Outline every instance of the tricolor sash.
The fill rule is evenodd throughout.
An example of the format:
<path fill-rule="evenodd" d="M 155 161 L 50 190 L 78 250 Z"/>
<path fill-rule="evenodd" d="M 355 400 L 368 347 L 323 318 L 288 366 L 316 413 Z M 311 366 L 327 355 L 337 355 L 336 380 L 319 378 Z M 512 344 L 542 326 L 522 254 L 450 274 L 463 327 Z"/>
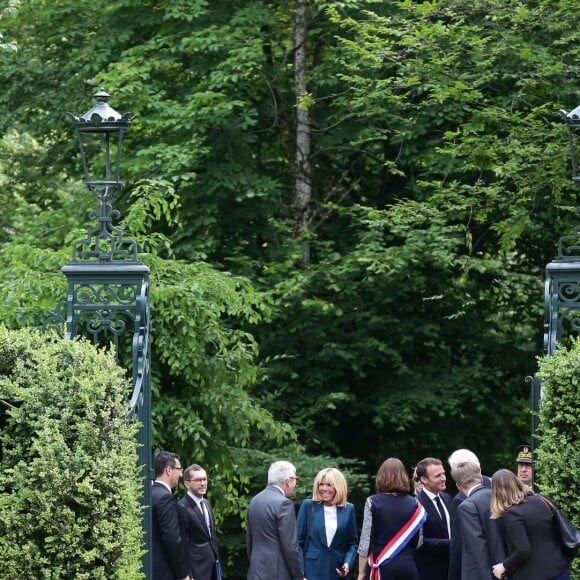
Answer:
<path fill-rule="evenodd" d="M 375 560 L 372 551 L 369 555 L 370 576 L 370 580 L 381 580 L 380 566 L 385 563 L 391 560 L 398 555 L 420 529 L 427 518 L 426 512 L 423 506 L 417 502 L 417 506 L 415 511 L 411 517 L 386 545 Z"/>

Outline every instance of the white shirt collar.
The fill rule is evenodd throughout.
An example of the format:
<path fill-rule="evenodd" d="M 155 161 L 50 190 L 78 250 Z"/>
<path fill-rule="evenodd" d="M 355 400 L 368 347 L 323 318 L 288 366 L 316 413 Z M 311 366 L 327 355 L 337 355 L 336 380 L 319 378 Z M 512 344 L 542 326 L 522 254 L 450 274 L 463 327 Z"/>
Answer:
<path fill-rule="evenodd" d="M 188 491 L 187 494 L 188 495 L 199 505 L 202 501 L 203 498 L 201 498 L 193 494 L 192 492 Z"/>
<path fill-rule="evenodd" d="M 471 494 L 476 488 L 481 487 L 482 484 L 477 484 L 471 488 L 471 490 L 470 488 L 466 494 L 466 497 L 469 497 Z"/>
<path fill-rule="evenodd" d="M 172 491 L 169 485 L 166 483 L 160 480 L 156 480 L 155 479 L 156 483 L 162 484 L 165 488 L 166 487 L 169 492 L 172 493 Z"/>

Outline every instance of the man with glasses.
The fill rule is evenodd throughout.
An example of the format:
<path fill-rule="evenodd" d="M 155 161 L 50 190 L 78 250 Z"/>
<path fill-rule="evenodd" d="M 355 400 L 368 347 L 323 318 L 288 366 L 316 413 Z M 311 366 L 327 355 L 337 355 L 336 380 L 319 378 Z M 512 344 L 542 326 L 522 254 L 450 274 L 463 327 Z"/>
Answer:
<path fill-rule="evenodd" d="M 208 479 L 206 471 L 200 465 L 194 464 L 184 470 L 184 484 L 188 493 L 178 502 L 183 541 L 185 545 L 189 576 L 197 580 L 219 580 L 220 572 L 218 549 L 212 507 L 209 501 L 204 497 L 207 491 Z"/>
<path fill-rule="evenodd" d="M 289 499 L 293 494 L 297 483 L 296 470 L 293 464 L 286 461 L 278 461 L 271 465 L 268 472 L 268 486 L 251 500 L 247 510 L 246 546 L 249 563 L 248 580 L 303 580 L 304 575 L 298 553 L 295 509 L 293 502 Z"/>
<path fill-rule="evenodd" d="M 163 451 L 154 456 L 153 465 L 155 480 L 152 486 L 152 554 L 153 576 L 154 580 L 189 580 L 183 542 L 182 543 L 178 514 L 178 505 L 172 491 L 177 485 L 182 473 L 182 469 L 179 456 L 174 452 Z"/>

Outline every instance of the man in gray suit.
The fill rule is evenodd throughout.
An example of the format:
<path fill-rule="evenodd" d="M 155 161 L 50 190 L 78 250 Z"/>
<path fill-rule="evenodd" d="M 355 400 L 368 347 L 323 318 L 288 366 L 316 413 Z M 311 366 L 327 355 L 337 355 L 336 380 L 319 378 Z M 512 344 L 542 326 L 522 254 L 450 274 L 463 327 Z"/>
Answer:
<path fill-rule="evenodd" d="M 298 553 L 295 510 L 293 502 L 289 498 L 294 492 L 297 480 L 295 466 L 285 461 L 279 461 L 272 464 L 268 471 L 268 486 L 251 500 L 247 510 L 246 546 L 249 563 L 248 580 L 304 580 L 304 575 Z"/>
<path fill-rule="evenodd" d="M 491 576 L 492 565 L 505 559 L 507 552 L 505 542 L 505 533 L 503 527 L 503 520 L 491 519 L 490 501 L 491 497 L 491 490 L 482 484 L 482 476 L 480 467 L 474 463 L 463 463 L 458 465 L 452 470 L 451 474 L 460 492 L 465 493 L 466 499 L 457 507 L 457 515 L 461 540 L 461 580 L 489 580 Z"/>

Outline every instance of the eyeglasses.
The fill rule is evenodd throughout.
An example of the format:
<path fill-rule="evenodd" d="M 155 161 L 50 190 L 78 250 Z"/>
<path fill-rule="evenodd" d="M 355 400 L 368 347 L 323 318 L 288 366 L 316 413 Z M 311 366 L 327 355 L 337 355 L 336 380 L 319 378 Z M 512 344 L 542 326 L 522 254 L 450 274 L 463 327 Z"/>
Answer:
<path fill-rule="evenodd" d="M 193 482 L 208 482 L 208 479 L 206 478 L 195 478 L 186 480 L 184 481 Z"/>
<path fill-rule="evenodd" d="M 180 470 L 178 471 L 183 471 L 183 467 L 179 466 L 170 466 L 171 469 Z"/>

